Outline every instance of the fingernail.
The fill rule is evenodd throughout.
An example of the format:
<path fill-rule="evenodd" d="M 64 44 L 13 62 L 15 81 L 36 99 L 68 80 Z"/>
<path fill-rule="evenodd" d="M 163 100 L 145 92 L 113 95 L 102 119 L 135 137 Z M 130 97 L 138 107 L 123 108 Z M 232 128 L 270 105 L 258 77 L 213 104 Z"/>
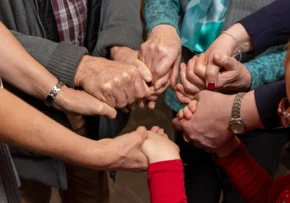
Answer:
<path fill-rule="evenodd" d="M 209 84 L 208 82 L 208 90 L 213 91 L 215 91 L 215 83 L 214 82 L 210 82 Z"/>

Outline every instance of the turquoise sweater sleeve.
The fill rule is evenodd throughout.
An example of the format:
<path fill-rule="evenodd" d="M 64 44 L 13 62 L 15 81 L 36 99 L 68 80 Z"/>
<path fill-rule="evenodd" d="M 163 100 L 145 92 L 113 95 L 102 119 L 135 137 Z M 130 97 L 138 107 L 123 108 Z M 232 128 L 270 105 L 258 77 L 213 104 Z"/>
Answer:
<path fill-rule="evenodd" d="M 176 28 L 176 29 L 179 33 L 178 25 L 179 17 L 181 10 L 181 6 L 179 0 L 146 0 L 145 3 L 144 11 L 143 15 L 147 31 L 147 34 L 149 34 L 153 28 L 157 25 L 162 24 L 166 24 L 171 25 Z"/>
<path fill-rule="evenodd" d="M 252 60 L 244 64 L 248 69 L 251 74 L 252 80 L 251 89 L 253 89 L 259 86 L 266 84 L 272 83 L 272 82 L 280 80 L 284 78 L 285 70 L 283 64 L 284 58 L 287 52 L 285 49 L 285 45 L 281 45 L 279 46 L 271 47 L 261 54 Z"/>

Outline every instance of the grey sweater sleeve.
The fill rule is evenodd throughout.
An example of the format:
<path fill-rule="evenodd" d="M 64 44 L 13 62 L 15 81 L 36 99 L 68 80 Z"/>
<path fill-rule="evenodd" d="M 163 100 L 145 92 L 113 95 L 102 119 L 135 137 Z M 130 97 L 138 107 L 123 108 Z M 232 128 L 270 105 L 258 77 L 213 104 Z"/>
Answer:
<path fill-rule="evenodd" d="M 70 87 L 74 87 L 74 76 L 77 68 L 82 58 L 87 52 L 86 48 L 76 46 L 65 43 L 56 43 L 39 37 L 23 35 L 23 34 L 13 31 L 12 32 L 19 42 L 23 45 L 26 50 L 31 55 L 50 72 L 55 76 L 62 82 Z"/>
<path fill-rule="evenodd" d="M 142 37 L 142 26 L 140 14 L 141 2 L 140 0 L 122 0 L 122 4 L 119 0 L 105 0 L 102 5 L 103 6 L 102 11 L 103 12 L 101 21 L 102 21 L 101 31 L 100 32 L 98 41 L 94 51 L 94 55 L 98 56 L 109 57 L 110 52 L 110 48 L 114 46 L 123 46 L 138 50 L 143 40 Z"/>

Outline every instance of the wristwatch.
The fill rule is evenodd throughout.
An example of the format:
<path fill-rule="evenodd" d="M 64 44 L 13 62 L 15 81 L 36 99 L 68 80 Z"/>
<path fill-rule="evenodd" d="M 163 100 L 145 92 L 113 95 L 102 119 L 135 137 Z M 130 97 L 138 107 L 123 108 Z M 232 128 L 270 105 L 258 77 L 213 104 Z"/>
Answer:
<path fill-rule="evenodd" d="M 229 122 L 229 126 L 228 127 L 231 132 L 237 135 L 244 134 L 246 130 L 246 129 L 245 125 L 244 125 L 240 115 L 240 112 L 242 101 L 243 98 L 246 93 L 238 93 L 235 98 L 233 104 L 232 109 L 231 118 Z"/>

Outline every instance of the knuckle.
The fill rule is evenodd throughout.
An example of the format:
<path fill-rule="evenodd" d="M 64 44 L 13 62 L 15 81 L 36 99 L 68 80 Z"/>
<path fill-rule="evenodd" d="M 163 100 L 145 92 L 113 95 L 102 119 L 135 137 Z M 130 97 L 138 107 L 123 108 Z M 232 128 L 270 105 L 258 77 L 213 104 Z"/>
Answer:
<path fill-rule="evenodd" d="M 105 92 L 111 92 L 112 90 L 112 86 L 110 82 L 106 82 L 108 83 L 104 83 L 101 87 L 102 91 Z"/>

